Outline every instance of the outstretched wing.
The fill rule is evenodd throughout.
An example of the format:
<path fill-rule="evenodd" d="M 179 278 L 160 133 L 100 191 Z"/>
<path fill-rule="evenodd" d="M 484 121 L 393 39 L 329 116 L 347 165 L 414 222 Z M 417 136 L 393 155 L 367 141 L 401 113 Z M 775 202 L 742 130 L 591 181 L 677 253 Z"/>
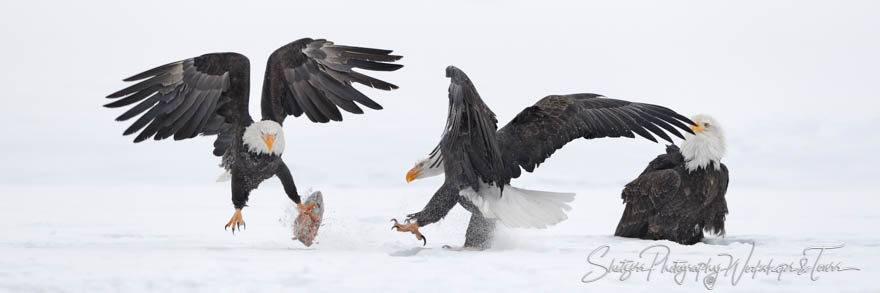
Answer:
<path fill-rule="evenodd" d="M 449 88 L 449 108 L 446 128 L 440 143 L 440 148 L 446 160 L 457 164 L 445 164 L 445 171 L 448 175 L 457 176 L 457 181 L 479 192 L 481 182 L 493 184 L 503 190 L 504 186 L 509 183 L 509 178 L 505 173 L 500 149 L 496 139 L 497 121 L 495 115 L 481 99 L 473 84 L 464 72 L 453 66 L 448 66 L 445 73 L 451 80 Z"/>
<path fill-rule="evenodd" d="M 116 121 L 125 121 L 143 113 L 123 134 L 128 135 L 140 131 L 133 142 L 139 142 L 151 137 L 160 140 L 173 136 L 175 140 L 191 138 L 200 134 L 205 135 L 220 134 L 215 142 L 215 155 L 221 156 L 231 141 L 233 128 L 252 122 L 248 113 L 249 61 L 245 56 L 235 53 L 213 53 L 171 63 L 148 70 L 124 80 L 128 82 L 141 81 L 106 97 L 117 100 L 105 105 L 105 107 L 116 108 L 138 103 L 118 117 Z"/>
<path fill-rule="evenodd" d="M 312 122 L 342 121 L 342 115 L 338 108 L 361 115 L 363 111 L 356 103 L 363 105 L 372 109 L 383 109 L 380 105 L 353 87 L 351 83 L 359 83 L 376 89 L 387 90 L 398 89 L 396 85 L 356 72 L 354 68 L 377 71 L 395 71 L 403 66 L 399 64 L 386 63 L 399 60 L 402 56 L 390 55 L 391 50 L 356 47 L 338 45 L 322 39 L 314 40 L 307 38 L 290 43 L 276 50 L 269 58 L 264 80 L 261 104 L 263 119 L 270 119 L 282 123 L 288 114 L 298 117 L 304 113 Z"/>
<path fill-rule="evenodd" d="M 610 137 L 632 137 L 636 134 L 652 141 L 657 142 L 652 133 L 668 141 L 673 142 L 664 130 L 678 137 L 683 138 L 676 128 L 692 133 L 691 129 L 686 124 L 694 125 L 691 120 L 667 108 L 661 106 L 610 99 L 594 94 L 550 95 L 522 111 L 509 123 L 498 131 L 497 136 L 507 171 L 511 178 L 517 178 L 521 175 L 520 167 L 530 172 L 568 142 L 581 137 L 587 139 Z"/>

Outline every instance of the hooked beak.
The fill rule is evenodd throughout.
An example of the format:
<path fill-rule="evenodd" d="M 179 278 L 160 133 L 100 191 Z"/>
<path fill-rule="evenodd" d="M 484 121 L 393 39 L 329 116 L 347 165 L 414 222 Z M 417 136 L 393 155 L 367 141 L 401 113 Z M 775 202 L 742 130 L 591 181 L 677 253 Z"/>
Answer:
<path fill-rule="evenodd" d="M 695 126 L 691 126 L 691 129 L 695 134 L 698 133 L 705 131 L 705 128 L 703 127 L 701 122 L 696 122 L 696 124 Z"/>
<path fill-rule="evenodd" d="M 268 148 L 268 151 L 271 152 L 272 150 L 273 144 L 275 140 L 275 136 L 273 135 L 267 135 L 263 138 Z"/>
<path fill-rule="evenodd" d="M 406 179 L 407 183 L 411 182 L 411 181 L 415 180 L 421 171 L 421 170 L 414 168 L 413 168 L 409 170 L 406 175 Z"/>

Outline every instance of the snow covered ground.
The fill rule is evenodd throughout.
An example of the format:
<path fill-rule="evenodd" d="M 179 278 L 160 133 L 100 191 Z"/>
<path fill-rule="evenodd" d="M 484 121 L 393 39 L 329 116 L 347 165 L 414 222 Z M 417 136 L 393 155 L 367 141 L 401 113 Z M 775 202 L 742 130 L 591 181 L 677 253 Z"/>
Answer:
<path fill-rule="evenodd" d="M 861 292 L 877 290 L 876 278 L 880 264 L 879 237 L 875 236 L 880 220 L 872 205 L 861 204 L 876 196 L 876 191 L 788 191 L 744 190 L 733 186 L 727 196 L 731 210 L 727 236 L 688 247 L 672 243 L 624 239 L 611 236 L 622 209 L 617 189 L 571 186 L 554 190 L 578 192 L 569 220 L 547 230 L 500 230 L 494 249 L 480 252 L 446 250 L 443 245 L 461 245 L 469 213 L 457 206 L 443 222 L 422 229 L 429 239 L 426 248 L 410 234 L 391 231 L 389 219 L 420 210 L 440 182 L 434 178 L 408 185 L 365 188 L 325 186 L 325 222 L 314 246 L 308 248 L 289 238 L 289 231 L 279 223 L 288 200 L 274 178 L 254 193 L 244 215 L 248 229 L 233 236 L 222 228 L 232 213 L 227 183 L 193 186 L 0 186 L 0 212 L 3 218 L 0 227 L 0 291 L 206 291 L 333 291 L 369 288 L 374 292 L 502 291 L 601 291 L 615 289 L 656 292 L 658 288 L 703 291 L 705 275 L 687 274 L 679 286 L 673 273 L 655 271 L 648 281 L 646 272 L 635 272 L 623 282 L 620 273 L 612 273 L 592 283 L 580 281 L 590 271 L 589 280 L 602 273 L 613 259 L 652 263 L 659 246 L 640 259 L 637 252 L 659 243 L 669 248 L 671 260 L 686 260 L 693 264 L 712 258 L 712 264 L 727 265 L 728 259 L 716 255 L 728 253 L 745 265 L 752 243 L 756 246 L 748 265 L 791 263 L 798 265 L 805 247 L 846 245 L 842 248 L 826 251 L 819 261 L 857 270 L 814 274 L 815 282 L 806 274 L 762 275 L 745 274 L 734 286 L 730 281 L 741 274 L 742 266 L 732 275 L 716 277 L 716 291 Z M 607 255 L 587 256 L 602 245 L 610 246 Z M 815 260 L 815 250 L 807 253 L 810 266 Z"/>

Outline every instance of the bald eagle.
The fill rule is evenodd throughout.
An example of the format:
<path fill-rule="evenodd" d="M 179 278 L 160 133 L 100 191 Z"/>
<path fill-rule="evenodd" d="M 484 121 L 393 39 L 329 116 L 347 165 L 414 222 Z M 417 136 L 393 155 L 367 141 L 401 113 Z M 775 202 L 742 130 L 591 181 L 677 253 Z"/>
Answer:
<path fill-rule="evenodd" d="M 172 136 L 177 140 L 192 138 L 198 135 L 215 136 L 213 155 L 222 157 L 221 164 L 231 182 L 232 202 L 236 211 L 224 227 L 240 230 L 245 224 L 240 211 L 246 206 L 250 192 L 258 187 L 261 182 L 273 176 L 280 178 L 287 196 L 305 213 L 315 219 L 315 215 L 308 211 L 315 205 L 303 206 L 289 169 L 281 158 L 285 145 L 282 125 L 287 115 L 298 117 L 304 114 L 313 122 L 323 123 L 343 120 L 339 108 L 351 113 L 362 114 L 363 110 L 357 104 L 378 110 L 383 108 L 353 87 L 352 82 L 383 90 L 397 89 L 396 85 L 356 72 L 355 68 L 378 71 L 395 71 L 403 65 L 391 63 L 401 58 L 387 50 L 338 45 L 322 39 L 305 38 L 290 43 L 274 51 L 268 60 L 263 83 L 261 102 L 262 121 L 254 122 L 248 111 L 250 64 L 248 58 L 238 53 L 212 53 L 163 65 L 125 79 L 126 82 L 141 81 L 106 97 L 117 100 L 104 106 L 112 109 L 138 103 L 118 117 L 116 121 L 124 121 L 143 113 L 123 134 L 128 135 L 141 131 L 133 141 L 137 143 L 151 137 L 158 141 Z"/>
<path fill-rule="evenodd" d="M 704 238 L 704 231 L 722 236 L 725 232 L 724 223 L 728 212 L 725 196 L 729 180 L 727 167 L 719 161 L 725 154 L 725 138 L 721 125 L 708 115 L 697 115 L 691 118 L 697 123 L 693 128 L 694 135 L 687 135 L 680 149 L 674 145 L 667 146 L 666 152 L 650 162 L 647 168 L 634 180 L 626 185 L 622 193 L 625 209 L 615 232 L 615 236 L 656 240 L 664 239 L 687 245 L 698 243 Z"/>
<path fill-rule="evenodd" d="M 395 222 L 392 228 L 402 232 L 411 232 L 425 244 L 426 240 L 418 229 L 442 219 L 457 203 L 472 213 L 464 247 L 484 248 L 488 246 L 496 220 L 509 227 L 542 228 L 555 224 L 567 218 L 565 211 L 570 209 L 567 203 L 573 200 L 573 194 L 538 191 L 517 188 L 509 185 L 510 180 L 521 175 L 521 168 L 531 172 L 558 149 L 576 138 L 631 137 L 638 135 L 656 143 L 655 135 L 668 141 L 672 140 L 663 130 L 682 138 L 676 127 L 688 132 L 690 120 L 665 107 L 606 98 L 596 94 L 551 95 L 524 109 L 507 125 L 498 130 L 496 116 L 482 100 L 468 76 L 456 67 L 450 66 L 446 69 L 446 76 L 450 78 L 448 118 L 440 143 L 428 157 L 418 162 L 406 175 L 407 182 L 445 173 L 445 182 L 429 201 L 422 211 L 408 215 L 405 223 Z"/>

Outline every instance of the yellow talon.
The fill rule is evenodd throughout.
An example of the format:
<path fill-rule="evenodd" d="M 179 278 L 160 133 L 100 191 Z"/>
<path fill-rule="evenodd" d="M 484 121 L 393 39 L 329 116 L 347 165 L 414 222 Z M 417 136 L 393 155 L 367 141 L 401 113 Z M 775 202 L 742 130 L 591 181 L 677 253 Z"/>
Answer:
<path fill-rule="evenodd" d="M 310 210 L 318 205 L 316 204 L 318 203 L 313 203 L 307 206 L 304 205 L 300 203 L 297 204 L 301 214 L 305 214 L 309 215 L 312 219 L 312 220 L 316 222 L 318 221 L 318 217 L 311 212 Z"/>
<path fill-rule="evenodd" d="M 415 235 L 417 240 L 423 240 L 423 246 L 426 245 L 426 237 L 420 233 L 419 229 L 419 225 L 416 223 L 410 223 L 407 220 L 405 224 L 401 224 L 395 219 L 391 219 L 394 223 L 391 229 L 395 229 L 399 232 L 410 232 Z"/>
<path fill-rule="evenodd" d="M 237 227 L 241 232 L 242 228 L 246 228 L 246 224 L 243 220 L 241 213 L 241 209 L 236 208 L 234 213 L 232 217 L 226 225 L 224 229 L 228 229 L 231 225 L 232 229 L 232 230 L 233 235 Z"/>

